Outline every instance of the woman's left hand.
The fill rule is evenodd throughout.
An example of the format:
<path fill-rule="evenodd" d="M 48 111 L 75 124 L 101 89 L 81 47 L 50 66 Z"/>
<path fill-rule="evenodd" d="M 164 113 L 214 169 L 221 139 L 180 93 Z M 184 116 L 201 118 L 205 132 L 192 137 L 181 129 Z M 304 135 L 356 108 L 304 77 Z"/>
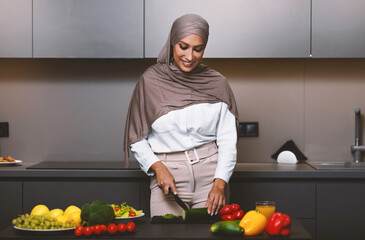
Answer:
<path fill-rule="evenodd" d="M 207 203 L 206 203 L 205 207 L 207 207 L 208 214 L 213 215 L 217 215 L 220 208 L 225 205 L 225 189 L 226 183 L 223 179 L 216 178 L 213 184 L 213 186 L 211 190 L 208 195 Z"/>

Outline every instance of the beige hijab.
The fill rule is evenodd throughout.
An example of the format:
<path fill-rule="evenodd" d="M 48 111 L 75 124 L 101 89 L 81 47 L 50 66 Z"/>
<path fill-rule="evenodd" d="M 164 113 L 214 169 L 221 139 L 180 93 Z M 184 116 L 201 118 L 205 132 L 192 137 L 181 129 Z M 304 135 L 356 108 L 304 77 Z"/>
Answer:
<path fill-rule="evenodd" d="M 148 68 L 140 78 L 134 90 L 131 100 L 126 121 L 124 140 L 125 162 L 125 167 L 129 166 L 129 146 L 147 136 L 151 129 L 151 125 L 156 119 L 170 111 L 184 108 L 191 105 L 201 103 L 207 103 L 224 102 L 228 104 L 229 109 L 236 118 L 237 125 L 238 123 L 238 114 L 235 100 L 231 89 L 225 77 L 219 73 L 202 64 L 198 65 L 192 72 L 183 72 L 176 66 L 172 64 L 173 54 L 172 50 L 174 45 L 178 43 L 182 38 L 192 34 L 198 34 L 207 44 L 209 32 L 209 25 L 203 18 L 198 15 L 192 14 L 187 14 L 175 20 L 172 26 L 167 42 L 160 53 L 156 64 Z"/>

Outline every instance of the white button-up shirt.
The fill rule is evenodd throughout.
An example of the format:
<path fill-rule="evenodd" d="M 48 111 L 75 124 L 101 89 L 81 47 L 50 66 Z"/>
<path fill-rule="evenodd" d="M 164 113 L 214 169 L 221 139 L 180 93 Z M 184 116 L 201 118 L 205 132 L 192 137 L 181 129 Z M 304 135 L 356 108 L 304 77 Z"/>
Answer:
<path fill-rule="evenodd" d="M 182 109 L 170 111 L 153 122 L 150 133 L 143 139 L 135 143 L 131 144 L 130 148 L 140 165 L 142 170 L 151 176 L 154 174 L 150 169 L 151 165 L 160 160 L 154 153 L 164 153 L 190 150 L 194 148 L 213 141 L 216 141 L 218 148 L 218 162 L 214 178 L 218 178 L 222 179 L 228 183 L 236 163 L 237 150 L 236 147 L 237 139 L 236 120 L 234 115 L 230 112 L 226 103 L 222 102 L 216 103 L 203 103 L 192 105 Z"/>

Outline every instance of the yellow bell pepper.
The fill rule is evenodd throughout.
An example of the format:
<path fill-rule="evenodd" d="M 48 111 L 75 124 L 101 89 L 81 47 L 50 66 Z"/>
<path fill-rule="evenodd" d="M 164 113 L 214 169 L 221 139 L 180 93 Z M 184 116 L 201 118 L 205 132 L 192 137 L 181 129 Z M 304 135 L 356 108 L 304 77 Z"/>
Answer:
<path fill-rule="evenodd" d="M 244 235 L 247 236 L 252 236 L 261 234 L 264 231 L 267 221 L 266 217 L 262 214 L 257 211 L 253 210 L 252 210 L 248 212 L 247 212 L 242 219 L 239 224 L 244 230 Z"/>

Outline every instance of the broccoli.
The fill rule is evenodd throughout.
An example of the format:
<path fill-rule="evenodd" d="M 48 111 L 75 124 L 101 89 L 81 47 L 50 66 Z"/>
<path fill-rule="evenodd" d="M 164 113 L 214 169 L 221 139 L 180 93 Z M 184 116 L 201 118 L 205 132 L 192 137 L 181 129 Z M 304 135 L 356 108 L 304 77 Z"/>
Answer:
<path fill-rule="evenodd" d="M 86 225 L 90 226 L 102 224 L 108 225 L 108 224 L 113 222 L 115 217 L 115 216 L 113 208 L 102 201 L 98 200 L 97 200 L 90 204 L 87 203 L 82 206 L 81 211 L 81 218 Z"/>

